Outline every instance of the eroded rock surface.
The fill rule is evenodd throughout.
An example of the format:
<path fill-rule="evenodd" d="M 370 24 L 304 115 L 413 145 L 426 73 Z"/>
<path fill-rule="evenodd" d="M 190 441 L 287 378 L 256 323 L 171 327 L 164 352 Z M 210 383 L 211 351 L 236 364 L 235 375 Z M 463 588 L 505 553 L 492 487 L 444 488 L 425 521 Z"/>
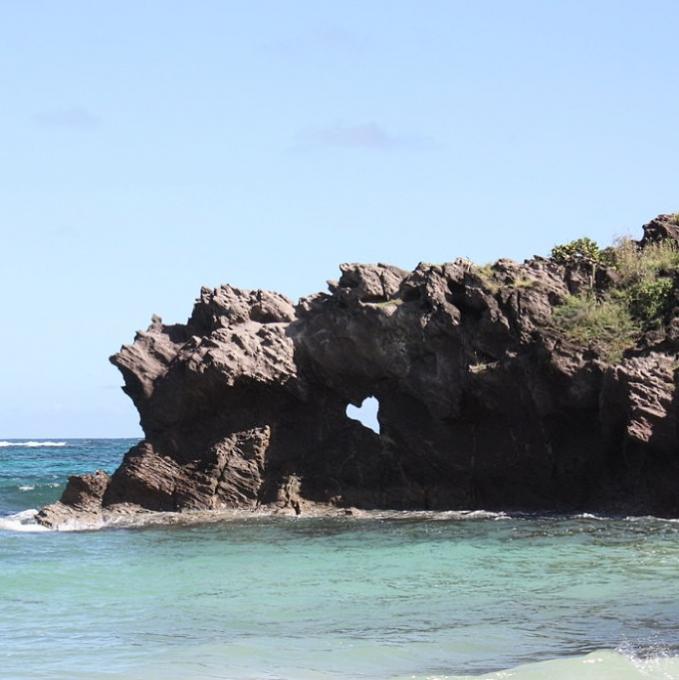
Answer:
<path fill-rule="evenodd" d="M 312 504 L 370 509 L 485 509 L 679 514 L 679 453 L 677 445 L 677 357 L 679 350 L 676 309 L 664 329 L 642 340 L 613 365 L 594 348 L 578 346 L 555 331 L 551 318 L 556 305 L 588 283 L 582 272 L 539 257 L 521 264 L 504 260 L 482 269 L 465 260 L 439 265 L 421 263 L 412 273 L 385 265 L 342 264 L 340 280 L 329 282 L 329 291 L 304 298 L 296 305 L 277 293 L 233 288 L 203 289 L 186 324 L 165 325 L 155 316 L 150 327 L 110 359 L 123 372 L 125 390 L 137 407 L 146 439 L 128 452 L 115 474 L 72 477 L 60 502 L 43 510 L 38 520 L 57 527 L 63 516 L 119 507 L 169 511 L 269 507 L 300 513 Z M 345 407 L 372 395 L 379 400 L 380 435 L 347 417 Z M 647 225 L 642 243 L 677 237 L 679 229 L 668 216 L 660 216 Z M 607 271 L 597 273 L 597 285 L 606 285 Z"/>

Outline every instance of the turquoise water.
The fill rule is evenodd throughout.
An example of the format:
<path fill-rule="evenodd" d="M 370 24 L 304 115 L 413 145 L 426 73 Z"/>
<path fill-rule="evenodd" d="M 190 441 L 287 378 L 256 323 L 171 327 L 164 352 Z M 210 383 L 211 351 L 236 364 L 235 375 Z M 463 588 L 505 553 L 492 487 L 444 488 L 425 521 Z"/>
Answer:
<path fill-rule="evenodd" d="M 131 442 L 120 440 L 78 440 L 51 447 L 0 445 L 0 564 L 0 679 L 30 679 L 279 679 L 283 680 L 445 678 L 488 674 L 494 678 L 679 678 L 679 523 L 649 518 L 540 517 L 453 513 L 328 518 L 253 517 L 190 527 L 148 527 L 80 532 L 34 532 L 15 515 L 57 498 L 68 473 L 100 468 L 113 469 Z"/>

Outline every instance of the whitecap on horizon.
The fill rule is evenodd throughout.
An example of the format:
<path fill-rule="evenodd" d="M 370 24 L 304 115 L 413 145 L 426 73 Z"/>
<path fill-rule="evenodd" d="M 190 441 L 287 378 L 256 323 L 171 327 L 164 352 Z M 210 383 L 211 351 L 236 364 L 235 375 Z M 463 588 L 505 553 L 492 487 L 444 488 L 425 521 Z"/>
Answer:
<path fill-rule="evenodd" d="M 17 447 L 39 448 L 40 447 L 64 447 L 67 443 L 64 441 L 33 441 L 33 440 L 18 442 L 2 440 L 4 441 L 0 441 L 0 448 Z"/>

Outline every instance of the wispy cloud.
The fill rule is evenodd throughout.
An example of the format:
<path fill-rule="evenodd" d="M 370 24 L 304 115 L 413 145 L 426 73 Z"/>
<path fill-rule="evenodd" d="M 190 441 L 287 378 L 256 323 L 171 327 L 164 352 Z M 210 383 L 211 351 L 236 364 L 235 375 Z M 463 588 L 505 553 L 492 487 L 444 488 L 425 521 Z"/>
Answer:
<path fill-rule="evenodd" d="M 86 109 L 79 107 L 64 109 L 58 109 L 40 112 L 34 115 L 33 119 L 36 125 L 43 128 L 54 129 L 67 129 L 77 131 L 90 131 L 99 127 L 101 123 L 100 118 Z"/>
<path fill-rule="evenodd" d="M 304 131 L 297 136 L 297 147 L 335 147 L 359 149 L 381 152 L 399 149 L 415 149 L 432 148 L 436 146 L 432 140 L 422 137 L 392 133 L 376 122 L 368 122 L 351 125 L 335 125 L 330 127 L 311 129 Z"/>

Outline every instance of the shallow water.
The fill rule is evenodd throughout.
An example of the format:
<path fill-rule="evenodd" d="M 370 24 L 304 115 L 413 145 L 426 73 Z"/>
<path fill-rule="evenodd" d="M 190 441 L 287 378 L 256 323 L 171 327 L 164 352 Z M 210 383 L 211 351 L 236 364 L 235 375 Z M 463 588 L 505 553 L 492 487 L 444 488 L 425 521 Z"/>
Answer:
<path fill-rule="evenodd" d="M 137 679 L 276 678 L 290 680 L 324 679 L 455 678 L 491 673 L 487 678 L 616 678 L 679 678 L 679 523 L 651 518 L 538 517 L 451 513 L 335 518 L 248 517 L 207 525 L 121 529 L 64 533 L 9 530 L 32 527 L 9 516 L 57 498 L 68 473 L 114 467 L 132 441 L 82 440 L 52 448 L 0 446 L 0 547 L 0 677 L 16 679 Z"/>

